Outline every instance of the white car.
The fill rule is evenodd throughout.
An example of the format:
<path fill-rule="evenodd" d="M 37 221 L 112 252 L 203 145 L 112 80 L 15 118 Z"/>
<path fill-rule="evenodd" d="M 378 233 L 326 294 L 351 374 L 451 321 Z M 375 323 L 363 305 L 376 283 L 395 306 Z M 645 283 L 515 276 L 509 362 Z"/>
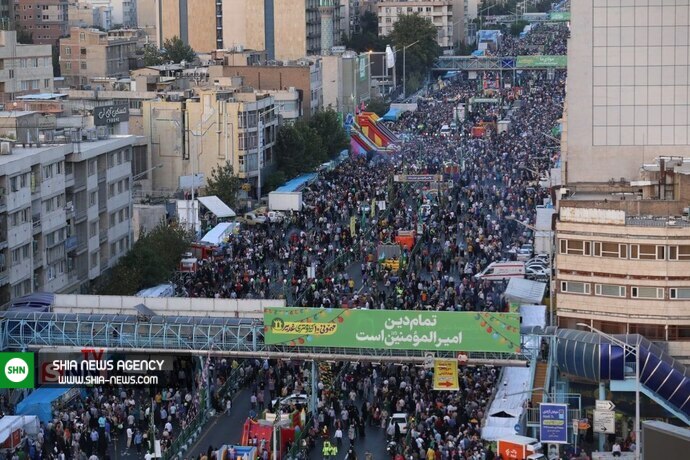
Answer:
<path fill-rule="evenodd" d="M 256 214 L 253 212 L 249 212 L 245 214 L 244 213 L 243 220 L 242 220 L 245 224 L 250 225 L 264 224 L 268 221 L 267 220 L 266 216 L 258 214 Z"/>
<path fill-rule="evenodd" d="M 283 222 L 285 218 L 285 214 L 281 212 L 277 211 L 269 211 L 265 215 L 269 223 L 281 223 Z"/>
<path fill-rule="evenodd" d="M 408 413 L 394 413 L 391 417 L 389 423 L 389 428 L 396 424 L 399 426 L 400 434 L 405 435 L 407 434 L 408 426 Z M 395 430 L 393 428 L 391 431 Z"/>
<path fill-rule="evenodd" d="M 294 394 L 284 398 L 280 400 L 280 409 L 282 410 L 289 409 L 294 406 L 308 407 L 309 398 L 307 394 Z M 271 403 L 272 407 L 275 407 L 279 399 L 274 399 Z"/>

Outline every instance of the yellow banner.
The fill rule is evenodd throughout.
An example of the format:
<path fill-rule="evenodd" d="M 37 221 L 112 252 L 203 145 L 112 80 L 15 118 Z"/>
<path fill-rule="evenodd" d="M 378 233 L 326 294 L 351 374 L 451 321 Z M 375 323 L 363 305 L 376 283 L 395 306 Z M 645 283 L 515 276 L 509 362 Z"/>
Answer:
<path fill-rule="evenodd" d="M 452 359 L 434 359 L 434 380 L 433 384 L 434 390 L 459 391 L 459 383 L 457 361 Z"/>
<path fill-rule="evenodd" d="M 353 237 L 355 235 L 356 231 L 356 217 L 354 216 L 352 216 L 350 222 L 350 233 Z"/>

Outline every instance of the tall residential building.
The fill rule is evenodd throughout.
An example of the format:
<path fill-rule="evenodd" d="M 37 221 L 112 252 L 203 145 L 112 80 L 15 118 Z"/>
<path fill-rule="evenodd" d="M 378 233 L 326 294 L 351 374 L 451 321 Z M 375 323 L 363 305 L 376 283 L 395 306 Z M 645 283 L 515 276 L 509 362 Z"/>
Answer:
<path fill-rule="evenodd" d="M 143 101 L 144 131 L 149 142 L 150 164 L 163 166 L 151 172 L 154 191 L 176 191 L 179 187 L 178 177 L 201 173 L 210 178 L 211 169 L 230 160 L 237 175 L 255 189 L 259 178 L 259 164 L 262 171 L 261 179 L 263 183 L 274 162 L 273 151 L 278 125 L 277 107 L 272 96 L 260 96 L 253 93 L 236 93 L 229 91 L 202 90 L 198 98 L 175 102 L 155 101 Z"/>
<path fill-rule="evenodd" d="M 66 143 L 27 147 L 4 139 L 0 143 L 0 301 L 4 303 L 11 299 L 36 291 L 59 292 L 77 292 L 113 264 L 131 247 L 131 201 L 129 191 L 131 172 L 129 160 L 134 136 L 74 144 L 68 139 Z M 28 137 L 23 131 L 35 129 L 21 127 L 21 119 L 35 120 L 39 117 L 35 112 L 0 112 L 2 122 L 0 129 L 5 135 L 12 134 L 19 139 Z"/>
<path fill-rule="evenodd" d="M 96 79 L 129 76 L 129 59 L 135 55 L 137 44 L 137 37 L 109 36 L 108 33 L 93 29 L 72 28 L 70 36 L 60 40 L 60 62 L 61 74 L 65 79 L 65 83 L 71 87 L 77 88 L 90 84 Z"/>
<path fill-rule="evenodd" d="M 0 0 L 0 29 L 5 30 L 13 30 L 14 26 L 15 16 L 14 7 L 16 0 Z"/>
<path fill-rule="evenodd" d="M 690 73 L 690 7 L 682 2 L 639 0 L 628 6 L 621 2 L 571 2 L 571 36 L 568 47 L 568 67 L 567 90 L 561 145 L 563 153 L 558 220 L 556 224 L 556 267 L 557 313 L 559 326 L 572 327 L 583 321 L 608 333 L 639 333 L 651 340 L 668 342 L 663 345 L 673 356 L 690 362 L 690 227 L 688 214 L 690 199 L 690 130 L 688 80 Z"/>
<path fill-rule="evenodd" d="M 0 31 L 0 97 L 5 104 L 15 98 L 16 96 L 39 92 L 53 92 L 53 85 L 52 49 L 50 45 L 30 45 L 16 44 L 16 31 Z"/>
<path fill-rule="evenodd" d="M 379 28 L 379 36 L 386 36 L 390 34 L 394 25 L 401 16 L 416 14 L 429 20 L 437 29 L 437 42 L 444 51 L 452 51 L 458 43 L 466 41 L 466 27 L 465 20 L 467 7 L 466 0 L 382 0 L 377 5 L 377 12 Z"/>
<path fill-rule="evenodd" d="M 112 24 L 127 27 L 133 27 L 137 26 L 137 0 L 79 0 L 79 3 L 84 4 L 89 4 L 96 8 L 104 8 L 110 10 L 112 13 Z"/>
<path fill-rule="evenodd" d="M 339 44 L 341 36 L 341 12 L 340 3 L 333 0 L 195 0 L 155 0 L 155 17 L 159 43 L 176 35 L 198 52 L 208 52 L 218 49 L 244 48 L 267 51 L 270 60 L 296 60 L 309 55 L 322 54 L 320 5 L 324 2 L 333 3 L 333 44 Z"/>
<path fill-rule="evenodd" d="M 69 30 L 68 21 L 68 0 L 42 0 L 38 2 L 34 0 L 15 0 L 15 22 L 18 30 L 23 30 L 31 35 L 34 44 L 44 44 L 57 45 L 59 39 L 67 34 Z"/>
<path fill-rule="evenodd" d="M 137 0 L 137 27 L 142 28 L 149 38 L 149 42 L 159 46 L 157 29 L 156 25 L 158 21 L 157 10 L 156 11 L 157 0 Z"/>

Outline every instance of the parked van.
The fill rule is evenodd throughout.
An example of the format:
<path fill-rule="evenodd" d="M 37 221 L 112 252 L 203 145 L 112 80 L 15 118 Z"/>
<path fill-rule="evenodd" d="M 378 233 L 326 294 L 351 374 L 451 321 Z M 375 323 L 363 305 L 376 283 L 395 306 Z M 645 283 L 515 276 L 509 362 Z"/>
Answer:
<path fill-rule="evenodd" d="M 444 124 L 441 128 L 440 132 L 442 136 L 446 136 L 450 135 L 451 131 L 450 125 Z"/>
<path fill-rule="evenodd" d="M 481 272 L 475 275 L 476 280 L 503 280 L 513 278 L 524 278 L 525 274 L 525 266 L 524 262 L 506 261 L 500 262 L 493 262 Z"/>

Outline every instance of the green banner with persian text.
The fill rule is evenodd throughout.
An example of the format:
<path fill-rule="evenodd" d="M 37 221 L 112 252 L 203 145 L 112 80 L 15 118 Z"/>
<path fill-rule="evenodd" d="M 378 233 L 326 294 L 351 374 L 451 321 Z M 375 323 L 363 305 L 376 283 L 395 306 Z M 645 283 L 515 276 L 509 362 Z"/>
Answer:
<path fill-rule="evenodd" d="M 567 56 L 561 55 L 532 55 L 530 56 L 518 56 L 516 60 L 516 65 L 517 69 L 534 68 L 567 68 Z"/>
<path fill-rule="evenodd" d="M 313 347 L 369 348 L 389 348 L 403 350 L 487 352 L 520 352 L 520 322 L 518 313 L 460 312 L 441 312 L 382 310 L 326 309 L 282 307 L 271 307 L 264 310 L 264 340 L 267 345 L 279 345 Z"/>
<path fill-rule="evenodd" d="M 571 13 L 569 12 L 553 12 L 551 13 L 550 14 L 550 21 L 570 21 L 571 17 Z"/>

